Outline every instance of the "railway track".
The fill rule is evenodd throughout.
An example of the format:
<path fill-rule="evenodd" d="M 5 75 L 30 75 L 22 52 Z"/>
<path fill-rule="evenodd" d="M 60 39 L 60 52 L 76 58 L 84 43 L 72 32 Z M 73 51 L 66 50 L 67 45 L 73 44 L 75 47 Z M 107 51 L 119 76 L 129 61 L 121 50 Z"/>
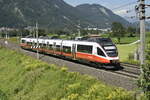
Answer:
<path fill-rule="evenodd" d="M 132 90 L 136 88 L 137 88 L 135 82 L 139 76 L 140 72 L 138 67 L 132 66 L 128 66 L 122 63 L 121 62 L 121 67 L 122 65 L 123 69 L 117 70 L 108 70 L 96 68 L 92 67 L 89 65 L 80 64 L 80 63 L 72 61 L 69 61 L 55 57 L 51 56 L 46 56 L 48 55 L 42 56 L 44 55 L 40 54 L 41 58 L 41 60 L 51 64 L 55 64 L 59 66 L 67 66 L 69 70 L 69 71 L 78 72 L 82 74 L 87 74 L 92 76 L 96 78 L 109 84 L 117 86 L 122 87 L 128 90 Z M 36 53 L 28 51 L 27 51 L 20 49 L 19 45 L 14 43 L 10 43 L 6 46 L 4 45 L 4 41 L 0 40 L 0 44 L 10 49 L 16 50 L 17 51 L 22 52 L 26 54 L 35 58 L 36 58 Z"/>
<path fill-rule="evenodd" d="M 140 70 L 140 66 L 131 64 L 123 63 L 119 64 L 124 68 L 119 72 L 118 73 L 126 75 L 134 78 L 138 78 L 141 72 Z"/>
<path fill-rule="evenodd" d="M 133 68 L 140 69 L 140 65 L 136 65 L 127 63 L 121 63 L 120 62 L 121 66 L 129 67 Z"/>

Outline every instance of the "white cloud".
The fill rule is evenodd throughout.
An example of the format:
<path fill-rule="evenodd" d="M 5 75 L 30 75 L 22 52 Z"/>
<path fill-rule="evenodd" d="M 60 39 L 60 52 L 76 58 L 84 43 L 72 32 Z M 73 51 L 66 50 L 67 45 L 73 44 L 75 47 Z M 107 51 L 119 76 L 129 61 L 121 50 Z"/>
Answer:
<path fill-rule="evenodd" d="M 123 15 L 127 14 L 127 10 L 123 9 L 124 10 L 118 10 L 114 11 L 114 13 L 119 15 Z"/>

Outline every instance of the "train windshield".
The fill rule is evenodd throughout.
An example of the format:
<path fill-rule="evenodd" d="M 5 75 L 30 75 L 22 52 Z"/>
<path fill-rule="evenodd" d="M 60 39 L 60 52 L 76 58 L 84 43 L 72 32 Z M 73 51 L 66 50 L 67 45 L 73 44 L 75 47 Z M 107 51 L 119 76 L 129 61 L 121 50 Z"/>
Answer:
<path fill-rule="evenodd" d="M 113 51 L 106 51 L 107 55 L 110 57 L 117 57 L 118 56 L 118 52 L 115 50 L 111 50 Z"/>
<path fill-rule="evenodd" d="M 111 39 L 109 38 L 97 38 L 97 42 L 101 44 L 103 46 L 110 46 L 114 45 Z"/>
<path fill-rule="evenodd" d="M 95 37 L 97 38 L 88 38 L 87 40 L 92 42 L 96 42 L 102 46 L 102 47 L 105 51 L 109 57 L 117 57 L 118 56 L 118 52 L 116 46 L 115 45 L 110 38 L 101 38 L 97 37 L 99 38 Z"/>
<path fill-rule="evenodd" d="M 103 47 L 109 57 L 117 57 L 118 56 L 118 52 L 116 46 L 115 46 L 110 38 L 98 38 L 98 40 L 97 40 L 99 44 Z"/>

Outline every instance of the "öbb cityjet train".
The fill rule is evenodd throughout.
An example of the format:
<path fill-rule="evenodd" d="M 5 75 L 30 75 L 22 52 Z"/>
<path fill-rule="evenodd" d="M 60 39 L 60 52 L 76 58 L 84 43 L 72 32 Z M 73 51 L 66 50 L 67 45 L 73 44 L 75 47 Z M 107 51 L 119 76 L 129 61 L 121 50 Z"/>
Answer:
<path fill-rule="evenodd" d="M 119 61 L 118 52 L 116 47 L 111 40 L 112 39 L 107 38 L 93 37 L 95 38 L 91 38 L 80 40 L 67 40 L 53 39 L 49 39 L 39 38 L 38 41 L 38 45 L 37 43 L 37 39 L 35 38 L 21 38 L 21 43 L 20 45 L 22 48 L 34 51 L 39 50 L 37 51 L 42 52 L 48 54 L 56 55 L 69 58 L 76 60 L 82 60 L 87 61 L 91 63 L 93 63 L 97 65 L 103 65 L 101 64 L 112 65 L 119 65 Z"/>

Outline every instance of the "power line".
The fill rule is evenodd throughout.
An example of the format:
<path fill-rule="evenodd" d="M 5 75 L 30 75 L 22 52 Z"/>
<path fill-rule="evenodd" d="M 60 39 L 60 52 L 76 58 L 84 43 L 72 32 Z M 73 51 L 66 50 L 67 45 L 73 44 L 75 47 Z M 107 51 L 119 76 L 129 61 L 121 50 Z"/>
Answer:
<path fill-rule="evenodd" d="M 133 1 L 135 2 L 132 2 L 119 6 L 112 9 L 113 10 L 122 8 L 127 6 L 132 5 L 136 3 L 137 3 L 137 1 Z"/>

